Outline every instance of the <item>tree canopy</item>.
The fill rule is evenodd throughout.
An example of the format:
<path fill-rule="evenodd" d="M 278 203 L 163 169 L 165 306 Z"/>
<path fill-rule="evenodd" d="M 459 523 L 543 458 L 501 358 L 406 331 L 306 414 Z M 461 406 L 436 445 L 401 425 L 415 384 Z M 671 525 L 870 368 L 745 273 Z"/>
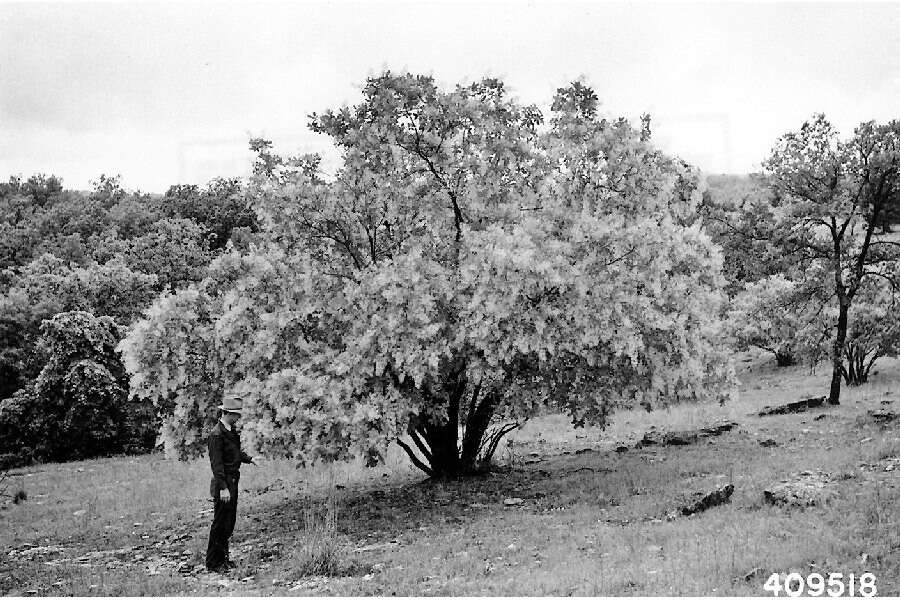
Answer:
<path fill-rule="evenodd" d="M 900 290 L 897 265 L 900 260 L 900 242 L 884 235 L 884 217 L 894 212 L 900 204 L 900 120 L 881 125 L 872 122 L 861 123 L 848 140 L 841 140 L 837 131 L 821 113 L 803 124 L 798 131 L 788 133 L 781 137 L 764 165 L 774 188 L 780 195 L 782 203 L 771 237 L 797 265 L 797 277 L 811 277 L 826 290 L 825 297 L 831 299 L 835 314 L 831 339 L 832 376 L 828 402 L 838 404 L 843 370 L 843 361 L 851 310 L 857 295 L 870 279 L 879 279 L 895 290 Z"/>
<path fill-rule="evenodd" d="M 261 159 L 249 192 L 263 230 L 261 241 L 244 254 L 234 250 L 213 261 L 203 281 L 156 301 L 121 344 L 133 396 L 153 403 L 164 417 L 163 436 L 168 452 L 184 456 L 197 453 L 223 393 L 239 393 L 245 398 L 243 428 L 249 444 L 268 453 L 306 461 L 343 459 L 356 455 L 377 463 L 389 442 L 398 441 L 421 469 L 434 476 L 469 473 L 492 453 L 500 436 L 546 405 L 565 411 L 576 425 L 603 424 L 615 406 L 720 398 L 730 393 L 732 378 L 717 317 L 722 309 L 721 255 L 694 217 L 701 193 L 697 172 L 651 146 L 648 121 L 638 130 L 625 119 L 601 119 L 595 92 L 579 82 L 558 90 L 547 123 L 539 110 L 510 98 L 502 82 L 492 78 L 442 91 L 430 77 L 386 73 L 366 81 L 359 104 L 310 116 L 312 130 L 330 136 L 342 152 L 342 166 L 332 179 L 317 173 L 318 158 L 274 159 L 269 144 L 254 140 Z"/>

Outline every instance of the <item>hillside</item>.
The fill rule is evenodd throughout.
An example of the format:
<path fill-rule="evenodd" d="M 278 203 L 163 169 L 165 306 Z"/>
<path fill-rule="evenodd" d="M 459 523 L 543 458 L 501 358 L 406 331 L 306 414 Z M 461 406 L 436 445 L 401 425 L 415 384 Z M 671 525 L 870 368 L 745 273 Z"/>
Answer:
<path fill-rule="evenodd" d="M 879 595 L 900 594 L 900 503 L 894 466 L 900 463 L 900 419 L 882 425 L 868 415 L 870 410 L 900 411 L 900 360 L 884 360 L 869 386 L 845 389 L 842 406 L 780 416 L 757 417 L 761 407 L 824 394 L 828 373 L 823 369 L 811 375 L 806 367 L 776 369 L 767 356 L 753 354 L 740 359 L 741 399 L 725 406 L 682 406 L 663 411 L 618 413 L 608 430 L 571 430 L 563 417 L 550 416 L 531 421 L 497 454 L 504 467 L 492 475 L 461 482 L 425 483 L 398 450 L 384 466 L 366 470 L 355 464 L 297 470 L 284 461 L 243 469 L 239 516 L 231 550 L 240 567 L 227 576 L 206 573 L 201 565 L 210 519 L 207 501 L 208 467 L 202 460 L 179 464 L 156 455 L 37 466 L 12 473 L 10 489 L 25 489 L 29 499 L 0 511 L 0 592 L 16 595 L 569 595 L 769 595 L 761 588 L 771 572 L 875 573 Z M 805 509 L 769 506 L 762 491 L 803 470 L 826 477 L 819 504 Z M 634 446 L 648 430 L 691 430 L 726 419 L 740 423 L 734 430 L 685 446 Z M 696 492 L 713 490 L 731 482 L 735 488 L 730 502 L 689 517 L 669 515 Z"/>

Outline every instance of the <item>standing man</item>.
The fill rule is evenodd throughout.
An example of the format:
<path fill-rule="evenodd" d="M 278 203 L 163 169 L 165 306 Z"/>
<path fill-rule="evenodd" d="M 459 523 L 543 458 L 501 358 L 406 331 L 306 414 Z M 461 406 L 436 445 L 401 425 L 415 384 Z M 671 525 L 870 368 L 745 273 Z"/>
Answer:
<path fill-rule="evenodd" d="M 229 539 L 235 526 L 238 490 L 241 463 L 259 463 L 241 450 L 240 438 L 235 426 L 241 415 L 243 399 L 233 396 L 225 399 L 220 408 L 220 418 L 210 435 L 208 441 L 209 458 L 213 476 L 210 485 L 210 492 L 214 505 L 214 516 L 211 528 L 206 556 L 206 566 L 208 570 L 218 572 L 232 568 L 236 565 L 229 558 Z"/>

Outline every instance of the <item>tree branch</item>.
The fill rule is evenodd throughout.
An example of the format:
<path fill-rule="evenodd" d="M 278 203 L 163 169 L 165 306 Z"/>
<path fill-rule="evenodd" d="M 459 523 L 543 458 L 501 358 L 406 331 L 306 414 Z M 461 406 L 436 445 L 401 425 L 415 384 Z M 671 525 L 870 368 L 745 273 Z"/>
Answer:
<path fill-rule="evenodd" d="M 429 463 L 433 463 L 433 456 L 430 450 L 422 438 L 422 433 L 411 424 L 408 430 L 410 437 L 425 458 Z"/>
<path fill-rule="evenodd" d="M 434 471 L 423 463 L 415 454 L 411 447 L 397 437 L 396 441 L 399 446 L 404 449 L 413 464 L 429 476 L 429 477 L 434 475 Z"/>

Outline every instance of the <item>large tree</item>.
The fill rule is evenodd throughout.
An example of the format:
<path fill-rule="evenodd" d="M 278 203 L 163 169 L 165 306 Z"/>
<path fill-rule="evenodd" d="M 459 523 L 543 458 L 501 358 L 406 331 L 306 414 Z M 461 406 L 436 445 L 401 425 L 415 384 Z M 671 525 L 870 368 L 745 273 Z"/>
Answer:
<path fill-rule="evenodd" d="M 169 453 L 197 454 L 223 391 L 236 391 L 245 397 L 244 430 L 249 444 L 268 453 L 306 460 L 332 460 L 357 455 L 376 462 L 395 439 L 422 470 L 434 477 L 470 473 L 491 456 L 501 436 L 544 405 L 567 412 L 575 425 L 602 424 L 616 406 L 719 398 L 729 393 L 732 373 L 720 346 L 721 256 L 694 218 L 700 194 L 696 172 L 652 147 L 647 124 L 638 130 L 623 119 L 602 119 L 593 90 L 579 83 L 558 90 L 547 125 L 538 109 L 512 100 L 501 81 L 490 79 L 444 91 L 429 77 L 387 74 L 367 80 L 360 104 L 311 116 L 312 130 L 330 136 L 342 151 L 342 167 L 331 180 L 315 174 L 316 158 L 273 160 L 269 145 L 254 140 L 262 155 L 251 192 L 267 242 L 244 255 L 232 250 L 213 262 L 202 283 L 157 301 L 122 344 L 133 396 L 152 401 L 164 417 L 163 436 Z"/>
<path fill-rule="evenodd" d="M 898 290 L 896 262 L 900 257 L 900 241 L 879 234 L 884 215 L 900 203 L 900 120 L 881 125 L 870 122 L 860 124 L 850 139 L 843 141 L 824 115 L 817 115 L 798 130 L 781 137 L 764 165 L 782 201 L 779 223 L 773 236 L 802 269 L 806 269 L 816 277 L 822 272 L 827 273 L 826 284 L 837 312 L 831 350 L 832 375 L 828 402 L 839 405 L 842 374 L 842 359 L 845 348 L 851 308 L 857 295 L 868 278 L 879 278 Z"/>

